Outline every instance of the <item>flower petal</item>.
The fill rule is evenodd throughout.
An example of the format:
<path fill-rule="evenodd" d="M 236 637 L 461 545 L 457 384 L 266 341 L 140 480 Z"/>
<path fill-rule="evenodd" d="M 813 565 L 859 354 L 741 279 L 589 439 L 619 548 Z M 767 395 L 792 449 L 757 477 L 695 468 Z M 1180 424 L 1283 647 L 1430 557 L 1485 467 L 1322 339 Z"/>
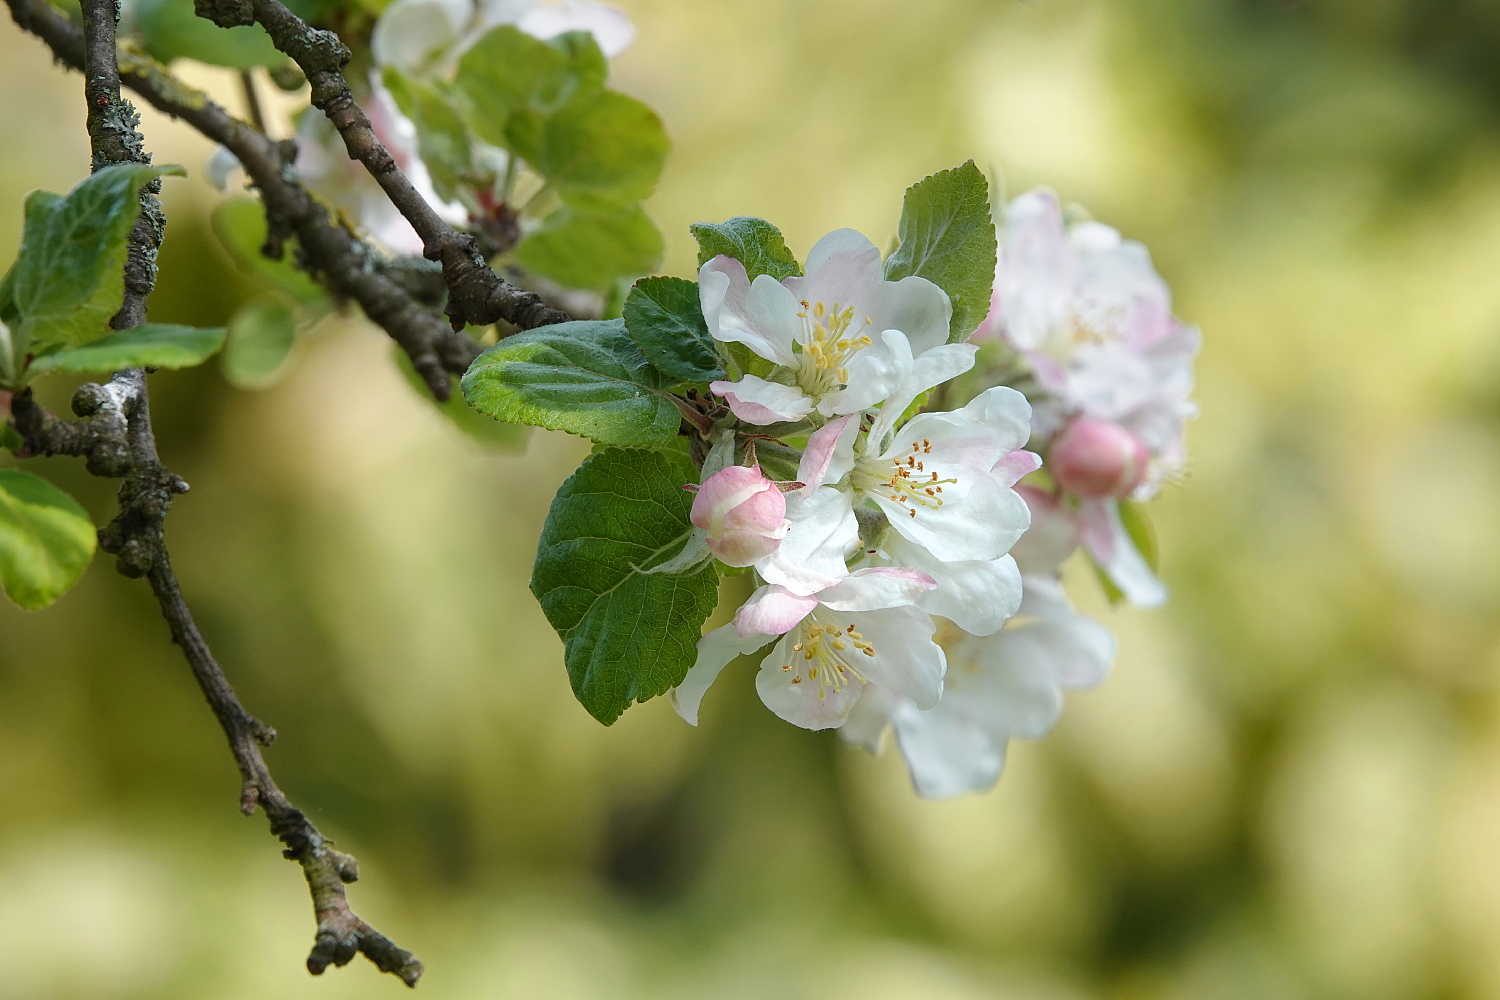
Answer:
<path fill-rule="evenodd" d="M 970 474 L 966 492 L 951 491 L 949 500 L 941 506 L 909 508 L 890 500 L 882 493 L 867 494 L 887 515 L 893 529 L 909 541 L 924 547 L 937 559 L 947 562 L 997 559 L 1006 554 L 1029 525 L 1029 512 L 1022 498 L 986 473 Z"/>
<path fill-rule="evenodd" d="M 926 799 L 944 799 L 989 789 L 996 783 L 1004 765 L 1005 751 L 1003 742 L 998 742 L 984 729 L 948 711 L 942 706 L 929 711 L 921 711 L 908 702 L 896 708 L 892 721 L 899 748 L 906 762 L 917 794 Z"/>
<path fill-rule="evenodd" d="M 897 706 L 903 699 L 877 684 L 867 683 L 860 698 L 838 731 L 841 739 L 848 744 L 860 746 L 874 755 L 882 752 L 886 734 L 890 727 L 891 717 Z"/>
<path fill-rule="evenodd" d="M 420 70 L 440 50 L 456 42 L 474 10 L 472 0 L 396 0 L 382 12 L 375 25 L 371 37 L 371 50 L 378 66 L 393 66 L 408 72 Z"/>
<path fill-rule="evenodd" d="M 857 312 L 855 322 L 862 323 L 869 310 L 866 304 L 871 291 L 883 283 L 880 252 L 866 237 L 851 229 L 841 229 L 828 234 L 818 241 L 808 254 L 804 277 L 787 277 L 783 282 L 794 300 L 823 303 L 830 308 L 837 302 L 841 307 L 854 306 Z"/>
<path fill-rule="evenodd" d="M 800 388 L 767 381 L 752 375 L 746 375 L 736 382 L 718 381 L 710 383 L 711 391 L 725 398 L 734 415 L 747 422 L 760 425 L 799 420 L 811 413 L 814 403 Z"/>
<path fill-rule="evenodd" d="M 898 330 L 885 329 L 875 337 L 875 343 L 858 351 L 848 365 L 848 381 L 844 388 L 830 393 L 824 398 L 818 409 L 826 414 L 852 414 L 879 404 L 904 384 L 911 376 L 913 365 L 912 350 L 905 335 Z"/>
<path fill-rule="evenodd" d="M 742 263 L 725 255 L 719 255 L 702 265 L 699 272 L 700 302 L 710 334 L 718 341 L 743 343 L 759 356 L 780 365 L 791 365 L 795 362 L 792 346 L 800 326 L 796 314 L 799 308 L 790 293 L 768 275 L 760 275 L 752 284 Z"/>
<path fill-rule="evenodd" d="M 971 344 L 947 344 L 927 350 L 914 360 L 910 373 L 883 403 L 869 434 L 869 440 L 880 446 L 908 406 L 922 393 L 972 368 L 978 347 Z"/>
<path fill-rule="evenodd" d="M 580 0 L 565 0 L 559 5 L 537 5 L 520 16 L 518 27 L 524 32 L 537 38 L 546 40 L 569 31 L 587 31 L 592 35 L 606 57 L 613 58 L 624 52 L 635 39 L 635 29 L 628 16 L 621 10 L 611 5 Z"/>
<path fill-rule="evenodd" d="M 697 660 L 679 685 L 670 692 L 670 701 L 675 711 L 691 725 L 697 725 L 699 708 L 704 695 L 728 663 L 741 655 L 747 655 L 768 644 L 771 638 L 764 635 L 741 637 L 731 622 L 712 631 L 699 639 Z"/>
<path fill-rule="evenodd" d="M 946 660 L 942 649 L 933 640 L 935 626 L 931 617 L 916 607 L 903 606 L 867 612 L 839 612 L 840 621 L 847 620 L 874 649 L 874 655 L 861 657 L 855 664 L 865 678 L 913 700 L 920 708 L 932 708 L 942 697 Z"/>
<path fill-rule="evenodd" d="M 1015 491 L 1027 505 L 1031 513 L 1031 525 L 1010 550 L 1023 574 L 1054 574 L 1062 564 L 1078 547 L 1081 541 L 1081 529 L 1076 517 L 1061 498 L 1034 487 L 1024 485 L 1016 487 Z"/>
<path fill-rule="evenodd" d="M 870 567 L 857 570 L 817 595 L 817 600 L 832 610 L 864 612 L 915 604 L 924 593 L 935 589 L 937 585 L 933 577 L 924 572 L 902 566 Z"/>
<path fill-rule="evenodd" d="M 851 414 L 832 420 L 810 436 L 799 463 L 798 480 L 806 485 L 800 493 L 806 496 L 825 483 L 835 483 L 853 468 L 853 442 L 858 430 L 857 415 Z"/>
<path fill-rule="evenodd" d="M 1083 530 L 1083 542 L 1091 558 L 1131 603 L 1143 608 L 1155 608 L 1165 603 L 1169 595 L 1133 542 L 1120 519 L 1118 502 L 1112 498 L 1086 500 L 1080 504 L 1078 514 Z"/>
<path fill-rule="evenodd" d="M 893 562 L 923 571 L 937 583 L 936 589 L 918 595 L 916 605 L 929 613 L 949 619 L 965 631 L 978 636 L 988 635 L 1000 629 L 1019 609 L 1022 598 L 1022 579 L 1014 559 L 1008 555 L 992 560 L 970 560 L 944 562 L 933 557 L 925 548 L 894 534 L 888 537 L 883 550 Z"/>
<path fill-rule="evenodd" d="M 858 545 L 858 527 L 849 494 L 825 485 L 804 497 L 788 495 L 786 513 L 791 526 L 779 549 L 766 559 L 756 564 L 757 571 L 769 583 L 783 586 L 795 594 L 810 595 L 829 587 L 848 574 L 844 557 Z"/>
<path fill-rule="evenodd" d="M 911 342 L 914 357 L 948 342 L 952 310 L 951 300 L 945 291 L 927 278 L 909 276 L 894 282 L 881 282 L 874 290 L 869 315 L 876 329 L 900 329 Z"/>
<path fill-rule="evenodd" d="M 793 657 L 801 658 L 802 654 L 792 650 L 792 636 L 783 636 L 763 662 L 756 678 L 756 688 L 765 706 L 783 720 L 809 730 L 820 730 L 841 726 L 861 696 L 865 685 L 857 680 L 835 689 L 830 685 L 822 686 L 799 673 L 783 670 L 782 666 L 792 662 Z"/>
<path fill-rule="evenodd" d="M 819 602 L 817 596 L 799 596 L 781 586 L 768 585 L 758 588 L 749 600 L 736 613 L 733 624 L 739 636 L 747 638 L 758 634 L 764 636 L 778 636 L 787 633 L 816 608 Z"/>

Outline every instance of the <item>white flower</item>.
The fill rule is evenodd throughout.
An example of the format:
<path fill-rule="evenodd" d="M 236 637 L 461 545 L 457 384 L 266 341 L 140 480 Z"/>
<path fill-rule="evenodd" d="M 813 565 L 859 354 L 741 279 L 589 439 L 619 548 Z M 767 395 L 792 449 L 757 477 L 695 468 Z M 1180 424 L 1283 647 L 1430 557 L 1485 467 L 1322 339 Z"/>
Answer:
<path fill-rule="evenodd" d="M 604 54 L 611 58 L 626 50 L 634 38 L 634 29 L 625 13 L 607 4 L 569 0 L 559 5 L 539 5 L 532 0 L 397 0 L 384 9 L 372 33 L 371 46 L 377 65 L 392 66 L 412 74 L 442 73 L 489 30 L 504 24 L 512 24 L 533 37 L 546 39 L 572 30 L 591 32 Z"/>
<path fill-rule="evenodd" d="M 884 553 L 883 561 L 915 566 L 936 579 L 937 589 L 925 607 L 946 609 L 981 631 L 993 631 L 1015 608 L 1018 598 L 1014 566 L 1003 558 L 1030 523 L 1026 505 L 1011 487 L 1016 475 L 1035 467 L 1034 460 L 1017 462 L 1012 456 L 1028 437 L 1029 406 L 1019 392 L 1005 387 L 990 388 L 959 411 L 920 413 L 898 429 L 891 426 L 914 397 L 941 379 L 916 378 L 891 397 L 873 418 L 852 414 L 832 421 L 809 438 L 797 478 L 818 495 L 816 508 L 796 518 L 778 556 L 756 566 L 764 578 L 798 593 L 812 593 L 820 583 L 795 561 L 806 537 L 847 539 L 856 508 L 873 507 L 885 515 L 891 535 L 874 554 Z"/>
<path fill-rule="evenodd" d="M 763 703 L 782 719 L 811 730 L 841 726 L 866 689 L 877 684 L 928 708 L 937 704 L 943 690 L 944 652 L 932 640 L 934 626 L 930 617 L 911 604 L 920 592 L 933 586 L 931 578 L 911 570 L 883 567 L 858 570 L 816 595 L 800 596 L 778 586 L 762 586 L 738 612 L 733 622 L 709 633 L 698 642 L 698 661 L 670 696 L 675 710 L 695 726 L 702 697 L 728 663 L 738 656 L 754 653 L 780 637 L 761 665 L 756 684 Z"/>
<path fill-rule="evenodd" d="M 926 709 L 899 693 L 881 689 L 868 690 L 841 733 L 846 741 L 877 751 L 888 727 L 893 729 L 919 795 L 928 798 L 946 798 L 990 788 L 1003 768 L 1007 741 L 1014 738 L 1039 738 L 1052 728 L 1062 708 L 1062 691 L 1091 688 L 1107 677 L 1115 654 L 1115 639 L 1103 625 L 1075 612 L 1062 590 L 1057 568 L 1078 546 L 1077 521 L 1051 496 L 1022 486 L 1033 512 L 1033 526 L 1015 547 L 1024 594 L 1018 614 L 996 633 L 979 637 L 948 623 L 939 629 L 938 640 L 945 650 L 948 666 L 942 699 L 935 708 Z"/>
<path fill-rule="evenodd" d="M 1158 490 L 1163 477 L 1181 469 L 1185 462 L 1183 423 L 1197 411 L 1188 398 L 1193 384 L 1192 363 L 1200 342 L 1199 332 L 1172 316 L 1170 291 L 1153 268 L 1145 246 L 1122 239 L 1116 229 L 1089 220 L 1067 224 L 1054 193 L 1038 188 L 1014 200 L 1007 209 L 991 313 L 974 336 L 976 340 L 1002 338 L 1025 356 L 1041 389 L 1033 410 L 1033 430 L 1045 442 L 1078 416 L 1116 423 L 1138 438 L 1152 458 L 1133 495 L 1146 500 Z"/>
<path fill-rule="evenodd" d="M 803 419 L 815 411 L 825 417 L 854 413 L 878 405 L 911 378 L 915 364 L 939 365 L 948 373 L 928 384 L 927 388 L 971 368 L 975 347 L 946 343 L 952 307 L 947 295 L 934 283 L 914 275 L 892 283 L 883 279 L 879 250 L 859 233 L 844 228 L 822 237 L 809 253 L 805 276 L 777 280 L 765 274 L 750 281 L 743 264 L 723 254 L 703 264 L 699 274 L 701 305 L 710 333 L 720 342 L 738 342 L 777 367 L 769 379 L 748 374 L 736 381 L 715 381 L 710 388 L 727 399 L 737 418 L 759 425 Z"/>

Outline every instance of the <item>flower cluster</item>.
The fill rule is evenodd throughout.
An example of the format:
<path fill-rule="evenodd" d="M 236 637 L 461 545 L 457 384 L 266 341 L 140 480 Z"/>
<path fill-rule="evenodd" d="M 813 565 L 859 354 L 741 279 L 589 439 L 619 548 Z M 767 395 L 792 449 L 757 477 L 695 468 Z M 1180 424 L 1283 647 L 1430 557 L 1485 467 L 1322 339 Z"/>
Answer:
<path fill-rule="evenodd" d="M 1120 503 L 1149 498 L 1183 463 L 1182 435 L 1198 333 L 1172 318 L 1167 291 L 1142 248 L 1096 222 L 1066 224 L 1054 196 L 1037 190 L 1012 203 L 1004 229 L 992 311 L 970 343 L 949 343 L 951 299 L 921 276 L 885 281 L 879 249 L 853 230 L 834 231 L 811 249 L 804 277 L 751 276 L 737 259 L 717 255 L 700 268 L 699 289 L 708 330 L 741 369 L 710 385 L 736 419 L 746 464 L 707 461 L 691 517 L 707 551 L 729 566 L 753 567 L 757 588 L 729 623 L 702 636 L 696 663 L 671 696 L 679 715 L 694 725 L 706 691 L 736 656 L 760 657 L 756 686 L 764 704 L 783 719 L 808 729 L 839 728 L 845 740 L 876 750 L 892 729 L 921 796 L 946 797 L 989 788 L 1000 774 L 1008 739 L 1040 737 L 1059 715 L 1063 690 L 1093 686 L 1107 675 L 1114 656 L 1114 638 L 1102 625 L 1074 611 L 1061 587 L 1061 566 L 1081 545 L 1124 596 L 1141 605 L 1159 604 L 1166 596 L 1127 526 Z M 753 459 L 755 438 L 804 442 L 794 481 L 773 482 Z M 986 388 L 956 410 L 928 408 L 970 370 Z"/>

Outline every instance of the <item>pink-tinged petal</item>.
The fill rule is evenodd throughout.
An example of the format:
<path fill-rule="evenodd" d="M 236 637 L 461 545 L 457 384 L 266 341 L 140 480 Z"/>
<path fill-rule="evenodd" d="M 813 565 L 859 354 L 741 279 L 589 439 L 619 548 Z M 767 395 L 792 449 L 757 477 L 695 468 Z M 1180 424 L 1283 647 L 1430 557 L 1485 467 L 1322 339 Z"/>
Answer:
<path fill-rule="evenodd" d="M 806 261 L 806 272 L 821 271 L 833 258 L 847 255 L 868 258 L 874 253 L 874 280 L 881 280 L 879 269 L 879 250 L 867 237 L 852 228 L 842 228 L 828 233 L 817 241 L 809 252 Z"/>
<path fill-rule="evenodd" d="M 853 438 L 858 429 L 857 415 L 851 414 L 831 421 L 810 436 L 799 464 L 798 480 L 804 484 L 804 493 L 809 494 L 830 480 L 836 481 L 852 467 L 853 460 L 852 449 Z M 834 468 L 835 455 L 844 452 L 838 468 Z"/>
<path fill-rule="evenodd" d="M 760 587 L 735 615 L 734 624 L 739 636 L 747 638 L 756 634 L 773 636 L 787 633 L 818 606 L 817 596 L 799 596 L 781 586 L 769 585 Z"/>
<path fill-rule="evenodd" d="M 670 692 L 671 705 L 683 719 L 695 727 L 698 723 L 699 706 L 704 695 L 725 667 L 738 656 L 750 654 L 770 643 L 771 637 L 759 634 L 744 638 L 738 634 L 733 624 L 727 624 L 708 633 L 699 640 L 697 660 L 679 685 Z"/>
<path fill-rule="evenodd" d="M 1052 442 L 1050 470 L 1063 490 L 1075 495 L 1089 498 L 1128 496 L 1145 477 L 1150 456 L 1143 442 L 1127 429 L 1111 421 L 1082 418 L 1071 423 Z"/>
<path fill-rule="evenodd" d="M 1023 574 L 1054 574 L 1061 565 L 1078 547 L 1082 540 L 1082 529 L 1078 519 L 1061 498 L 1030 486 L 1015 487 L 1015 492 L 1025 501 L 1031 513 L 1031 525 L 1013 546 L 1011 552 Z"/>
<path fill-rule="evenodd" d="M 1144 608 L 1159 607 L 1167 601 L 1168 593 L 1130 538 L 1121 521 L 1117 501 L 1112 498 L 1083 501 L 1079 507 L 1079 518 L 1082 525 L 1084 546 L 1093 560 L 1132 604 Z"/>
<path fill-rule="evenodd" d="M 1055 193 L 1039 187 L 1015 199 L 1008 207 L 1002 239 L 1003 246 L 995 289 L 1003 315 L 1004 338 L 1022 351 L 1034 350 L 1046 341 L 1054 329 L 1066 322 L 1070 314 L 1075 265 L 1073 249 L 1069 246 L 1063 216 Z"/>
<path fill-rule="evenodd" d="M 690 521 L 693 525 L 710 531 L 721 530 L 727 513 L 759 492 L 775 488 L 758 468 L 730 465 L 711 476 L 698 488 L 690 514 Z"/>
<path fill-rule="evenodd" d="M 800 388 L 767 381 L 756 376 L 747 375 L 735 382 L 717 381 L 710 383 L 711 391 L 725 398 L 733 413 L 742 420 L 753 424 L 764 425 L 801 419 L 813 411 L 813 402 Z"/>
<path fill-rule="evenodd" d="M 743 343 L 759 356 L 776 364 L 791 365 L 795 360 L 792 348 L 800 322 L 795 315 L 799 308 L 794 298 L 773 279 L 761 274 L 752 284 L 742 263 L 725 255 L 719 255 L 704 264 L 699 271 L 700 304 L 710 333 L 718 341 Z"/>
<path fill-rule="evenodd" d="M 831 587 L 820 592 L 817 597 L 824 606 L 839 612 L 851 611 L 864 612 L 915 604 L 924 592 L 934 590 L 937 585 L 932 576 L 919 570 L 900 566 L 872 567 L 855 571 Z"/>
<path fill-rule="evenodd" d="M 972 368 L 978 348 L 971 344 L 948 344 L 929 349 L 914 359 L 909 374 L 882 404 L 869 434 L 869 440 L 878 443 L 884 441 L 903 413 L 919 395 Z"/>
<path fill-rule="evenodd" d="M 788 528 L 784 523 L 780 528 L 770 534 L 757 531 L 729 530 L 719 536 L 705 540 L 708 548 L 720 562 L 733 567 L 749 567 L 775 553 L 779 548 Z"/>
<path fill-rule="evenodd" d="M 992 294 L 989 310 L 986 316 L 970 337 L 970 342 L 979 343 L 998 342 L 1004 340 L 1003 325 L 1003 312 L 1000 298 L 998 294 Z"/>
<path fill-rule="evenodd" d="M 869 311 L 865 304 L 871 290 L 879 286 L 883 280 L 879 250 L 865 237 L 852 229 L 835 230 L 818 241 L 808 255 L 805 276 L 785 278 L 783 283 L 794 299 L 811 303 L 821 302 L 830 309 L 837 302 L 841 308 L 854 306 L 857 311 L 855 322 L 861 324 Z"/>
<path fill-rule="evenodd" d="M 1017 449 L 1002 457 L 991 469 L 992 474 L 1006 486 L 1013 486 L 1023 477 L 1042 467 L 1042 459 L 1038 454 L 1022 449 Z"/>
<path fill-rule="evenodd" d="M 963 630 L 975 635 L 988 635 L 1000 629 L 1019 607 L 1023 592 L 1020 574 L 1014 559 L 1009 555 L 993 560 L 970 560 L 947 562 L 936 559 L 924 548 L 909 542 L 894 532 L 890 534 L 883 545 L 883 553 L 894 562 L 921 570 L 931 576 L 938 585 L 934 590 L 919 595 L 915 604 L 930 614 L 947 618 Z"/>

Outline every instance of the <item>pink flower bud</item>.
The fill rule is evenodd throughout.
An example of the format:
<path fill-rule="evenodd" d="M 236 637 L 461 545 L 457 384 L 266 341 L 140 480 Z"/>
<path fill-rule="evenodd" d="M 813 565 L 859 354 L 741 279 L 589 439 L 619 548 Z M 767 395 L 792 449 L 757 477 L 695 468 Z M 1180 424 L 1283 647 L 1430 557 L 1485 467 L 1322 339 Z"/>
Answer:
<path fill-rule="evenodd" d="M 1066 427 L 1054 440 L 1047 464 L 1057 482 L 1069 493 L 1085 498 L 1119 497 L 1128 495 L 1141 481 L 1147 470 L 1149 454 L 1144 444 L 1131 432 L 1113 422 L 1082 417 Z"/>
<path fill-rule="evenodd" d="M 730 566 L 746 567 L 776 551 L 789 529 L 785 498 L 776 483 L 764 476 L 758 466 L 750 467 L 730 465 L 711 476 L 698 490 L 690 514 L 691 523 L 707 532 L 707 547 L 720 560 Z"/>

